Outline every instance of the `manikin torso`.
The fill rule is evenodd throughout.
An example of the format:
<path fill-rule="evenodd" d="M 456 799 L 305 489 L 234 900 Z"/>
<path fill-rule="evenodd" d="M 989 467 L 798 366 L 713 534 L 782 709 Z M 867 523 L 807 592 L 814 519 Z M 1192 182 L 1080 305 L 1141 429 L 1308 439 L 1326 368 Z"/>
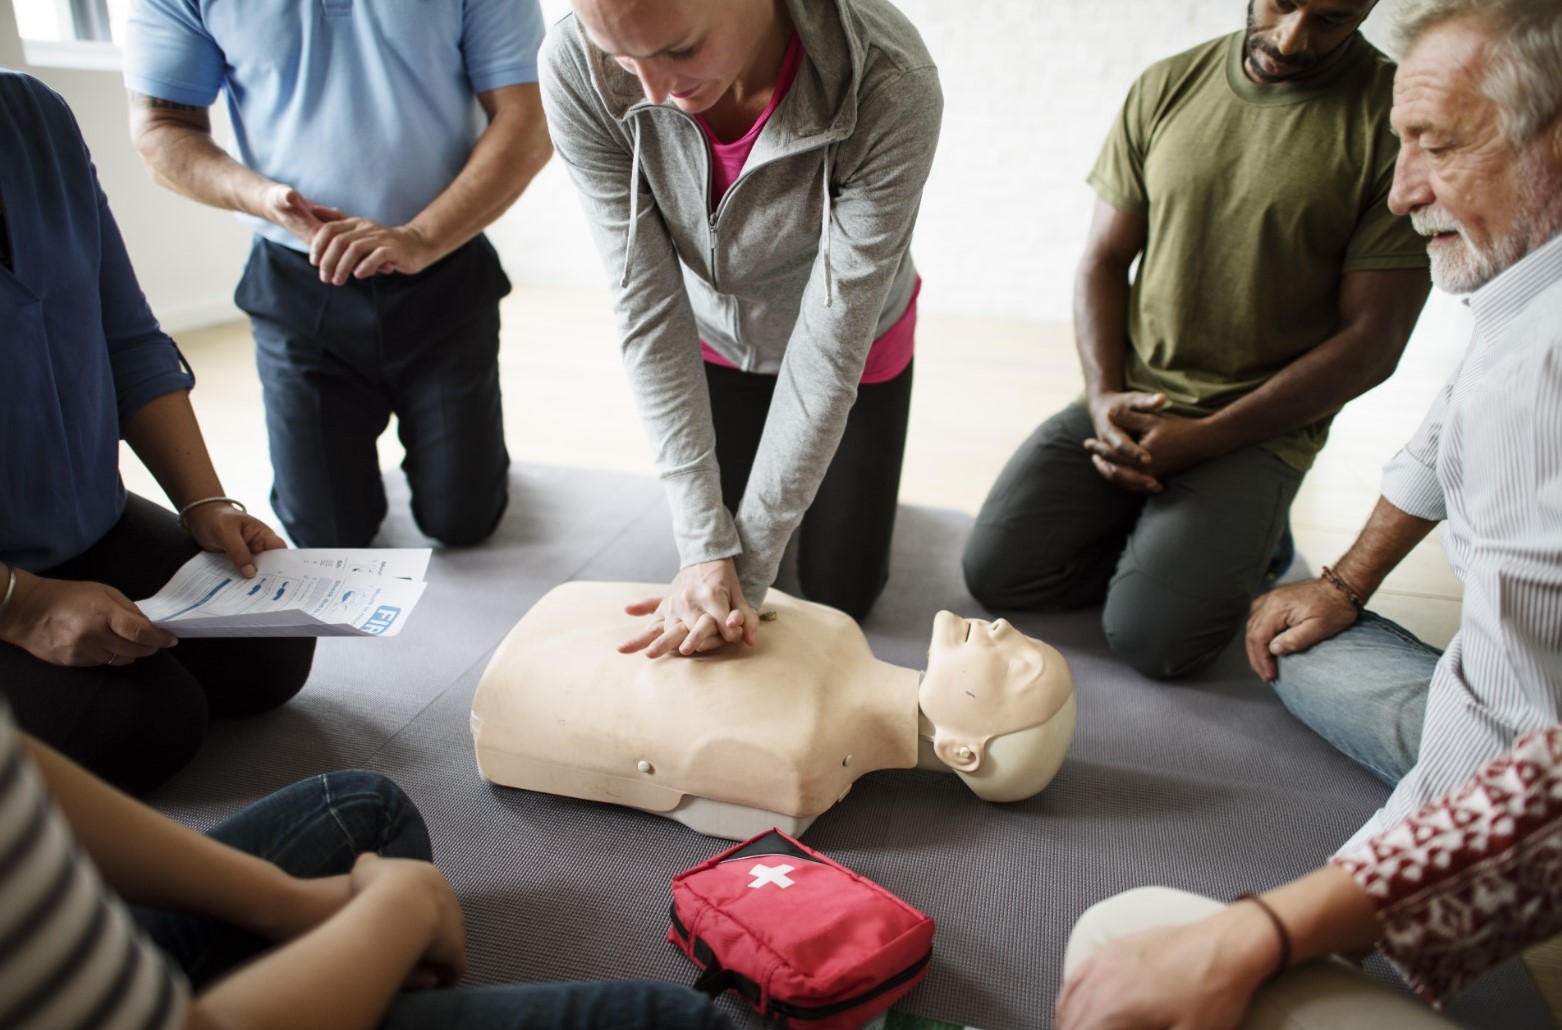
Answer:
<path fill-rule="evenodd" d="M 764 606 L 776 616 L 761 624 L 755 647 L 730 645 L 698 657 L 621 655 L 615 647 L 638 629 L 641 620 L 621 614 L 625 605 L 665 590 L 665 585 L 579 582 L 562 585 L 543 597 L 502 642 L 482 678 L 472 705 L 471 722 L 480 772 L 493 783 L 624 805 L 668 816 L 704 833 L 741 839 L 775 826 L 796 834 L 844 796 L 857 776 L 879 769 L 914 767 L 919 759 L 919 672 L 876 660 L 858 626 L 845 614 L 771 590 Z M 1073 704 L 1071 684 L 1041 700 L 1058 762 L 1072 734 Z M 924 765 L 932 748 L 923 742 Z"/>

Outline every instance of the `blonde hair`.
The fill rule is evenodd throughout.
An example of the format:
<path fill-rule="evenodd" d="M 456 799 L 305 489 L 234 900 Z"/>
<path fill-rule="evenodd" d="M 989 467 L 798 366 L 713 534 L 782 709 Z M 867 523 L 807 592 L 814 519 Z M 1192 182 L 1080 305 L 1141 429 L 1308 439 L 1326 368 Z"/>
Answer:
<path fill-rule="evenodd" d="M 1511 143 L 1521 145 L 1551 125 L 1562 111 L 1562 0 L 1400 0 L 1393 16 L 1396 49 L 1401 58 L 1429 31 L 1450 21 L 1467 20 L 1479 26 L 1487 37 L 1487 70 L 1480 89 L 1498 107 L 1500 128 Z"/>

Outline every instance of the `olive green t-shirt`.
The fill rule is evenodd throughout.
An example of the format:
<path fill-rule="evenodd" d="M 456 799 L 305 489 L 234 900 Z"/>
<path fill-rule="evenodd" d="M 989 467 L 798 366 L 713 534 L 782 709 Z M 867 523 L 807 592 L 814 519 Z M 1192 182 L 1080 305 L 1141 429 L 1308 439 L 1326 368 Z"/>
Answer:
<path fill-rule="evenodd" d="M 1358 34 L 1338 62 L 1315 78 L 1292 84 L 1258 85 L 1242 73 L 1243 33 L 1238 32 L 1155 64 L 1137 80 L 1088 180 L 1106 204 L 1147 222 L 1146 244 L 1131 292 L 1128 328 L 1131 350 L 1124 372 L 1128 389 L 1165 393 L 1168 414 L 1198 418 L 1219 410 L 1260 386 L 1280 369 L 1338 331 L 1341 275 L 1345 272 L 1426 267 L 1426 246 L 1405 217 L 1394 216 L 1386 207 L 1399 145 L 1389 129 L 1394 65 Z M 1326 440 L 1329 417 L 1262 443 L 1294 468 L 1306 470 Z"/>

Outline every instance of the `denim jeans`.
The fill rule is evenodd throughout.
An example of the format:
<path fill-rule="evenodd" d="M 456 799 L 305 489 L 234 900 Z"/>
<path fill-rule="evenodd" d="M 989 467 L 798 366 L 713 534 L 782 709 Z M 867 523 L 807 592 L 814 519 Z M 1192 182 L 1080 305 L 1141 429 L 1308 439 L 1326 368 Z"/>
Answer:
<path fill-rule="evenodd" d="M 347 873 L 359 853 L 372 850 L 384 856 L 428 860 L 431 853 L 427 830 L 417 808 L 391 780 L 374 772 L 355 770 L 315 776 L 270 795 L 213 828 L 209 836 L 267 860 L 296 876 L 309 878 Z M 482 986 L 402 993 L 393 1001 L 382 1025 L 397 1030 L 442 1030 L 447 1027 L 500 1028 L 518 1027 L 609 1028 L 714 1028 L 726 1025 L 706 996 L 672 984 L 644 981 Z M 271 946 L 271 942 L 209 918 L 136 908 L 135 918 L 149 936 L 184 972 L 196 990 Z"/>
<path fill-rule="evenodd" d="M 1349 628 L 1303 652 L 1279 658 L 1275 689 L 1282 702 L 1296 717 L 1392 788 L 1416 764 L 1431 677 L 1442 652 L 1427 645 L 1394 622 L 1365 610 Z"/>

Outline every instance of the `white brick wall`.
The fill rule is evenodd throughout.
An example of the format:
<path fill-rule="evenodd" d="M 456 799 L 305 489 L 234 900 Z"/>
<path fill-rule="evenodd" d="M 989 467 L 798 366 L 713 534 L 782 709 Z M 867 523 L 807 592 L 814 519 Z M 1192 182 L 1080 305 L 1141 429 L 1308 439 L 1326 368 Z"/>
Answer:
<path fill-rule="evenodd" d="M 1150 62 L 1242 26 L 1247 4 L 1239 0 L 895 0 L 921 31 L 942 73 L 946 107 L 939 152 L 925 195 L 914 251 L 927 283 L 922 302 L 929 310 L 1068 320 L 1072 277 L 1095 198 L 1083 181 L 1132 80 Z M 494 233 L 512 275 L 519 281 L 567 285 L 601 285 L 603 275 L 565 174 L 552 163 Z M 543 0 L 550 22 L 567 8 L 563 0 Z"/>

